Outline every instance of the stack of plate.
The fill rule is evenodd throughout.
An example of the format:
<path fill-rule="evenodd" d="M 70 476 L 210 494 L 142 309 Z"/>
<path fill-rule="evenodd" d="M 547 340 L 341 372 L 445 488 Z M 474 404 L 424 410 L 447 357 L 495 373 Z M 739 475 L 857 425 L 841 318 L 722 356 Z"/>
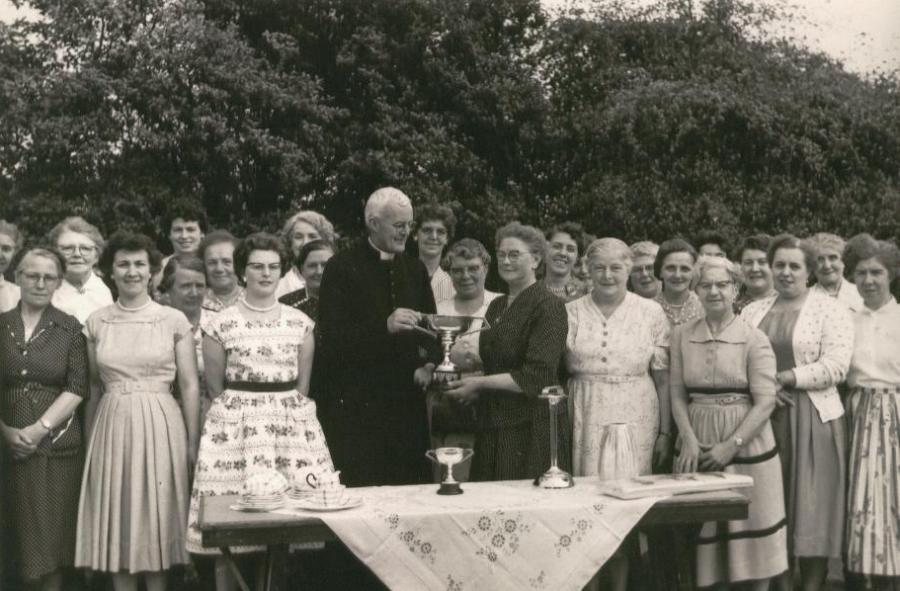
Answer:
<path fill-rule="evenodd" d="M 262 495 L 255 495 L 245 494 L 240 497 L 237 506 L 240 510 L 247 511 L 264 512 L 279 508 L 284 505 L 285 495 L 282 491 L 274 494 Z"/>
<path fill-rule="evenodd" d="M 288 501 L 299 503 L 301 502 L 305 502 L 311 498 L 315 492 L 316 489 L 290 487 L 285 495 Z"/>

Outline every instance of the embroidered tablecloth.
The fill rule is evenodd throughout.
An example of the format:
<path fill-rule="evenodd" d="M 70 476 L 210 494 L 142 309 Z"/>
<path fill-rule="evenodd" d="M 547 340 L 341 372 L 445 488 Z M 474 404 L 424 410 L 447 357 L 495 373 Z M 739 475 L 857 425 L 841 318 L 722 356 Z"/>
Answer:
<path fill-rule="evenodd" d="M 465 494 L 456 496 L 437 496 L 437 485 L 352 488 L 347 493 L 365 500 L 362 506 L 345 511 L 317 514 L 344 544 L 392 590 L 430 590 L 453 591 L 542 589 L 555 590 L 580 590 L 616 550 L 624 538 L 659 498 L 620 500 L 600 495 L 596 482 L 580 482 L 571 489 L 545 490 L 534 487 L 530 481 L 463 484 Z M 311 515 L 303 510 L 283 509 L 277 513 Z"/>

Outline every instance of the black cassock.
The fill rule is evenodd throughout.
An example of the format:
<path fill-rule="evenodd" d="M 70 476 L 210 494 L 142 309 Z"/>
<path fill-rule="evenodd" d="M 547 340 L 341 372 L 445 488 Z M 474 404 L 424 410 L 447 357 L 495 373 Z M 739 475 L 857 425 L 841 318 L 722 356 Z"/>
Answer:
<path fill-rule="evenodd" d="M 314 395 L 318 405 L 319 415 L 336 468 L 341 471 L 341 481 L 349 486 L 406 484 L 428 482 L 431 469 L 425 456 L 429 443 L 424 393 L 414 385 L 413 374 L 424 363 L 423 350 L 435 352 L 437 340 L 417 332 L 388 334 L 387 318 L 398 307 L 434 314 L 436 308 L 426 268 L 419 260 L 405 255 L 397 255 L 390 261 L 380 261 L 380 253 L 366 241 L 334 256 L 326 267 L 320 290 L 317 341 L 314 365 Z"/>

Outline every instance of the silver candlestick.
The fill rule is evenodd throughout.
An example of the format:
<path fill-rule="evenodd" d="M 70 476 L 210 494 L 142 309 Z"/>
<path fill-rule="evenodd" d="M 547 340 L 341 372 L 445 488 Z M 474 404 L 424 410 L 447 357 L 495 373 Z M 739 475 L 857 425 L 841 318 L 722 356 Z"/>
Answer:
<path fill-rule="evenodd" d="M 566 399 L 566 394 L 561 386 L 550 386 L 543 389 L 539 397 L 547 401 L 549 406 L 550 434 L 550 460 L 551 464 L 548 470 L 540 476 L 536 484 L 542 488 L 551 489 L 569 488 L 575 485 L 572 475 L 558 467 L 558 440 L 557 425 L 558 407 L 560 403 Z"/>

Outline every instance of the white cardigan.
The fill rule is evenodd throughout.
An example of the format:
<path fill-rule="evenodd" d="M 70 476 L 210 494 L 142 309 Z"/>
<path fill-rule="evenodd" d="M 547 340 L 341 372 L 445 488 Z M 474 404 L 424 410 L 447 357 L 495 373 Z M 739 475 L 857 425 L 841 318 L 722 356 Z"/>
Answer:
<path fill-rule="evenodd" d="M 853 352 L 854 330 L 852 315 L 848 308 L 823 292 L 810 290 L 798 317 L 793 333 L 792 344 L 795 365 L 794 370 L 798 389 L 806 390 L 823 423 L 839 418 L 845 413 L 836 386 L 846 378 Z M 758 327 L 777 299 L 777 294 L 748 304 L 740 314 L 751 326 Z"/>

